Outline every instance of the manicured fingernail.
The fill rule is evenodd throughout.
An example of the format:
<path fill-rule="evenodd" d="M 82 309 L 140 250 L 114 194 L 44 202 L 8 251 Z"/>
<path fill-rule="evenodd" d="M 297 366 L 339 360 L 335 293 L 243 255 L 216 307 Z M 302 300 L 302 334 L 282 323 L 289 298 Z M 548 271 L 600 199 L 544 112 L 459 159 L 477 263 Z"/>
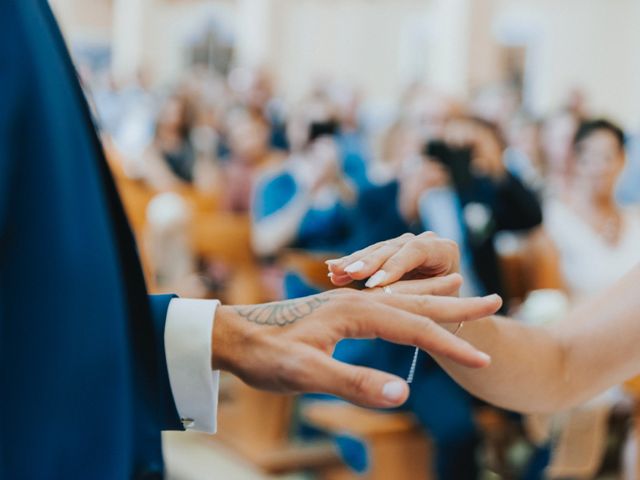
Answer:
<path fill-rule="evenodd" d="M 329 272 L 327 275 L 329 279 L 333 278 L 334 275 L 333 272 Z"/>
<path fill-rule="evenodd" d="M 377 272 L 373 275 L 373 276 L 369 278 L 365 285 L 368 288 L 373 288 L 381 284 L 385 279 L 387 275 L 385 271 L 381 270 Z"/>
<path fill-rule="evenodd" d="M 382 391 L 383 397 L 387 400 L 391 402 L 396 402 L 402 399 L 404 394 L 405 388 L 405 383 L 401 381 L 393 381 L 385 384 Z"/>
<path fill-rule="evenodd" d="M 330 259 L 325 261 L 325 264 L 330 265 L 335 265 L 339 263 L 341 261 L 338 259 Z"/>
<path fill-rule="evenodd" d="M 364 262 L 362 261 L 357 261 L 347 266 L 344 270 L 345 272 L 350 274 L 359 272 L 360 271 L 364 268 Z"/>
<path fill-rule="evenodd" d="M 480 359 L 487 365 L 491 363 L 491 357 L 487 354 L 483 352 L 478 352 L 477 357 Z"/>

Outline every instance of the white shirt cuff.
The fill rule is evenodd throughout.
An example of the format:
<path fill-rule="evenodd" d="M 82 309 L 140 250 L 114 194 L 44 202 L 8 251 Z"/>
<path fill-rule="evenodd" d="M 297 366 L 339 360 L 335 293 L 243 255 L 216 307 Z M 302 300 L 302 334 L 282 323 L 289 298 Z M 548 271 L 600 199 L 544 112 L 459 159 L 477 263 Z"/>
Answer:
<path fill-rule="evenodd" d="M 166 358 L 169 379 L 174 400 L 178 413 L 185 429 L 215 434 L 216 427 L 219 381 L 219 371 L 211 371 L 211 342 L 215 313 L 220 302 L 216 300 L 199 300 L 175 298 L 171 300 L 168 309 L 164 335 Z"/>

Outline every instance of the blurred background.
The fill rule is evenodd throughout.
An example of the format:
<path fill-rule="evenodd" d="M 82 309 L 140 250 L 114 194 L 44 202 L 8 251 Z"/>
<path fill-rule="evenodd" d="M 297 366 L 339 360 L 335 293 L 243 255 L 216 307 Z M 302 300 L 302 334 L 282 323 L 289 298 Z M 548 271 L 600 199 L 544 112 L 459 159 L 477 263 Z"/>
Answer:
<path fill-rule="evenodd" d="M 457 241 L 462 249 L 463 294 L 500 293 L 513 320 L 545 325 L 555 321 L 582 298 L 607 287 L 640 260 L 640 88 L 640 28 L 640 1 L 626 0 L 51 0 L 75 61 L 137 239 L 150 290 L 243 304 L 299 297 L 331 288 L 323 261 L 408 232 L 416 234 L 429 230 Z M 573 410 L 549 416 L 522 416 L 487 405 L 462 390 L 422 352 L 407 406 L 395 412 L 369 411 L 321 396 L 285 397 L 254 391 L 229 375 L 222 378 L 218 434 L 165 433 L 164 444 L 170 479 L 197 479 L 539 479 L 639 478 L 638 425 L 640 382 L 634 379 Z M 375 340 L 341 342 L 334 355 L 345 361 L 377 367 L 406 377 L 414 351 Z"/>

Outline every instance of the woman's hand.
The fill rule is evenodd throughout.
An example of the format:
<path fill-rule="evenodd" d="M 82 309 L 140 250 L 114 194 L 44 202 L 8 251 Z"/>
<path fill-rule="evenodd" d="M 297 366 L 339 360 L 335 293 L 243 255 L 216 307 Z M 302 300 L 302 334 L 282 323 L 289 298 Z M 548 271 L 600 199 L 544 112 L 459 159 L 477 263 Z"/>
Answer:
<path fill-rule="evenodd" d="M 456 243 L 450 240 L 440 238 L 432 232 L 426 232 L 420 235 L 406 234 L 391 240 L 378 243 L 340 259 L 328 261 L 329 275 L 333 283 L 337 286 L 345 286 L 355 280 L 361 280 L 368 279 L 366 286 L 370 288 L 389 285 L 403 279 L 421 279 L 451 275 L 458 272 L 460 259 L 459 249 Z M 457 280 L 460 285 L 462 278 L 457 274 Z"/>
<path fill-rule="evenodd" d="M 446 357 L 467 367 L 480 368 L 489 364 L 489 357 L 439 325 L 479 319 L 495 313 L 502 305 L 498 296 L 462 299 L 454 297 L 434 296 L 434 293 L 451 293 L 459 287 L 459 275 L 435 279 L 400 282 L 391 287 L 392 292 L 376 289 L 365 292 L 348 289 L 341 289 L 305 298 L 260 305 L 234 307 L 228 306 L 220 307 L 216 316 L 212 342 L 212 367 L 229 371 L 256 388 L 282 392 L 319 392 L 333 394 L 364 406 L 385 408 L 398 406 L 408 398 L 409 388 L 402 378 L 376 370 L 344 364 L 331 357 L 336 343 L 344 338 L 381 338 L 400 344 L 415 345 L 426 351 Z"/>

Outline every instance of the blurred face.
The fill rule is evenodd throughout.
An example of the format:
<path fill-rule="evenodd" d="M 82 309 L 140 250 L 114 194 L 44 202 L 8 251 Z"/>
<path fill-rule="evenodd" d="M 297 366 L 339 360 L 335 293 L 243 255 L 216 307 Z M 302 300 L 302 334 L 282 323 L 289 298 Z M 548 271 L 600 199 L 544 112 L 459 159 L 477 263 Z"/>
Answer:
<path fill-rule="evenodd" d="M 230 127 L 230 147 L 235 157 L 249 162 L 260 161 L 266 153 L 268 149 L 268 132 L 266 127 L 261 122 L 248 118 L 237 121 Z"/>
<path fill-rule="evenodd" d="M 185 108 L 182 102 L 177 99 L 173 98 L 167 101 L 162 108 L 159 114 L 157 122 L 157 136 L 159 140 L 166 140 L 170 141 L 176 137 L 183 137 L 186 133 L 188 129 L 185 116 Z"/>
<path fill-rule="evenodd" d="M 577 187 L 582 189 L 586 193 L 599 199 L 609 199 L 613 196 L 616 183 L 624 164 L 624 150 L 620 145 L 615 135 L 607 130 L 598 130 L 584 139 L 576 146 L 575 157 L 576 161 L 575 168 Z"/>
<path fill-rule="evenodd" d="M 563 114 L 552 118 L 544 125 L 542 138 L 543 142 L 542 145 L 545 155 L 547 163 L 546 167 L 550 173 L 557 172 L 563 173 L 568 171 L 570 167 L 571 149 L 572 140 L 575 134 L 577 127 L 577 122 L 575 118 L 568 114 Z"/>
<path fill-rule="evenodd" d="M 486 158 L 501 159 L 502 155 L 504 149 L 500 141 L 496 136 L 492 130 L 479 125 L 475 129 L 476 140 L 475 147 L 475 155 Z"/>

